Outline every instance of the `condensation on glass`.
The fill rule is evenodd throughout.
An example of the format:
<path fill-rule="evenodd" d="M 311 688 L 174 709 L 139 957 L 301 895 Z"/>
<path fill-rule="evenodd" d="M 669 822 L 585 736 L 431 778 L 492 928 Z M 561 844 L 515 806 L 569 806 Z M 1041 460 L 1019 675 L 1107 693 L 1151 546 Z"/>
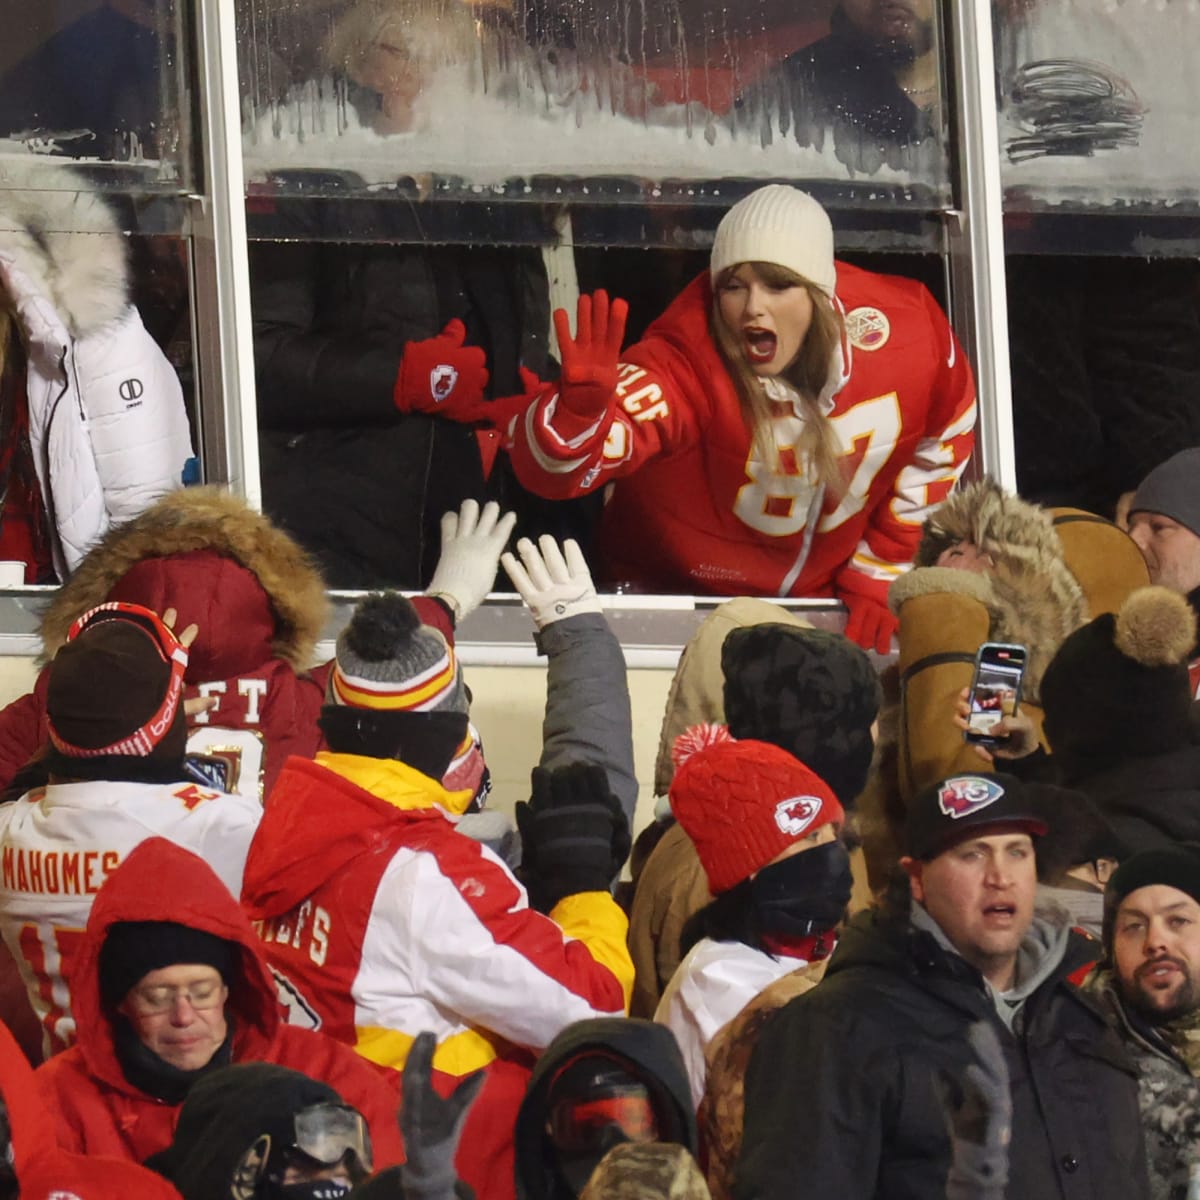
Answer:
<path fill-rule="evenodd" d="M 370 193 L 412 199 L 468 197 L 633 207 L 710 206 L 718 210 L 765 179 L 804 181 L 837 206 L 937 210 L 949 202 L 944 93 L 935 0 L 740 0 L 511 0 L 481 7 L 451 0 L 239 0 L 244 151 L 249 187 L 272 195 Z M 651 222 L 632 241 L 652 245 L 660 235 Z"/>
<path fill-rule="evenodd" d="M 94 185 L 130 194 L 174 194 L 192 188 L 190 126 L 185 103 L 185 48 L 180 7 L 174 0 L 84 0 L 40 4 L 22 0 L 0 0 L 0 166 L 0 187 L 23 187 L 32 162 L 54 166 L 73 161 Z M 70 188 L 75 182 L 69 173 L 58 180 L 39 172 L 40 186 Z M 126 207 L 121 219 L 133 221 L 139 213 Z"/>
<path fill-rule="evenodd" d="M 1107 210 L 1117 212 L 1195 213 L 1200 206 L 1200 153 L 1195 132 L 1200 119 L 1200 4 L 1195 0 L 996 0 L 997 61 L 1000 74 L 1002 167 L 1007 209 L 1014 212 Z"/>

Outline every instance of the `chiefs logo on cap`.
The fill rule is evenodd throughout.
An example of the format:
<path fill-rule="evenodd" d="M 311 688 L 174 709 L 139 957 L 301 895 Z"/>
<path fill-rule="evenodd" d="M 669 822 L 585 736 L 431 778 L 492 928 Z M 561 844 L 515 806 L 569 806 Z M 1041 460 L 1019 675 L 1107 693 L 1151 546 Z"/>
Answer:
<path fill-rule="evenodd" d="M 798 835 L 804 832 L 820 814 L 822 807 L 821 798 L 810 795 L 805 795 L 783 800 L 777 804 L 775 810 L 775 823 L 782 832 L 788 835 Z"/>
<path fill-rule="evenodd" d="M 458 371 L 450 364 L 440 364 L 431 370 L 430 377 L 430 385 L 431 393 L 435 401 L 442 402 L 450 396 L 458 380 Z"/>
<path fill-rule="evenodd" d="M 976 812 L 991 805 L 1005 794 L 1004 788 L 990 778 L 973 776 L 959 776 L 948 780 L 937 790 L 940 812 L 953 819 L 958 819 Z"/>

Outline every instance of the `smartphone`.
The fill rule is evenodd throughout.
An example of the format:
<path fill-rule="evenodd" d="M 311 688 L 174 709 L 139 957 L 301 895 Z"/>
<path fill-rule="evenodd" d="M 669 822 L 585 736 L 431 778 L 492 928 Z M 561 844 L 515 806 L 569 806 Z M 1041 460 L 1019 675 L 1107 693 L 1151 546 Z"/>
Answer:
<path fill-rule="evenodd" d="M 992 731 L 1004 718 L 1016 714 L 1019 703 L 1026 660 L 1025 646 L 990 642 L 980 647 L 976 657 L 974 675 L 969 694 L 968 726 L 964 736 L 967 741 L 987 746 L 1002 743 L 1008 735 L 995 735 Z"/>

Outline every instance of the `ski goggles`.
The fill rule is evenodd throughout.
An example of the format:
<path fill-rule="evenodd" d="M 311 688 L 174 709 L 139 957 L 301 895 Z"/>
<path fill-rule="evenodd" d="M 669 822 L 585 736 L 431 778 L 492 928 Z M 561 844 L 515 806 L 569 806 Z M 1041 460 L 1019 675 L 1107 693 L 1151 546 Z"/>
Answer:
<path fill-rule="evenodd" d="M 565 1154 L 584 1154 L 611 1146 L 613 1130 L 619 1131 L 626 1141 L 642 1143 L 656 1141 L 659 1136 L 659 1127 L 652 1100 L 646 1087 L 635 1084 L 618 1088 L 603 1096 L 561 1100 L 551 1108 L 547 1125 L 548 1134 L 556 1149 Z"/>
<path fill-rule="evenodd" d="M 89 628 L 104 621 L 121 620 L 136 625 L 147 634 L 162 660 L 171 668 L 164 696 L 156 712 L 134 732 L 108 745 L 96 748 L 79 747 L 66 740 L 48 723 L 49 740 L 61 754 L 74 758 L 92 758 L 109 755 L 147 757 L 158 746 L 172 726 L 182 697 L 184 675 L 188 661 L 188 651 L 158 615 L 148 608 L 127 602 L 109 602 L 88 610 L 71 625 L 65 641 L 71 642 Z"/>
<path fill-rule="evenodd" d="M 345 1105 L 322 1103 L 298 1111 L 293 1118 L 294 1148 L 318 1164 L 329 1167 L 344 1161 L 348 1154 L 367 1174 L 372 1170 L 373 1158 L 370 1136 L 366 1121 L 356 1109 Z"/>

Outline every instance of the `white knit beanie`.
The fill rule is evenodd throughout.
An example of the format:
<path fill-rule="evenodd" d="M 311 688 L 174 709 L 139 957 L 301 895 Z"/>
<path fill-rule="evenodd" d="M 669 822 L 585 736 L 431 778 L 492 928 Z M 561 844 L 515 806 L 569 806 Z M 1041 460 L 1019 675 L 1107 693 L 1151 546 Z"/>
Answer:
<path fill-rule="evenodd" d="M 734 205 L 721 220 L 715 236 L 710 263 L 710 277 L 715 282 L 719 274 L 728 267 L 748 262 L 763 262 L 785 267 L 817 285 L 830 296 L 834 294 L 836 279 L 833 230 L 828 216 L 820 204 L 804 191 L 785 185 L 773 184 L 758 189 Z"/>

